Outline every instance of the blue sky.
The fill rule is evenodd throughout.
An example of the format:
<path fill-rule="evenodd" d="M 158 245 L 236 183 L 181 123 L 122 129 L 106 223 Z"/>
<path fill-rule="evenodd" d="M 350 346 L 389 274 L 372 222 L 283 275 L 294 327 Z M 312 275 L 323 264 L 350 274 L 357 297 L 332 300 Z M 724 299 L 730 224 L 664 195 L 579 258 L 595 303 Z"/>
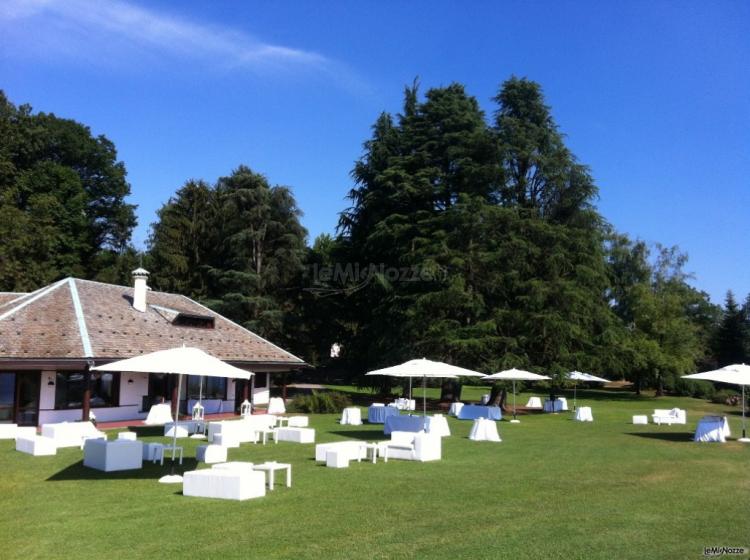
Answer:
<path fill-rule="evenodd" d="M 540 81 L 570 148 L 591 168 L 600 190 L 599 210 L 617 229 L 654 244 L 677 245 L 691 257 L 686 269 L 695 274 L 694 284 L 720 303 L 729 288 L 744 299 L 750 284 L 750 1 L 514 2 L 367 2 L 329 1 L 261 2 L 91 2 L 79 0 L 5 0 L 0 6 L 0 84 L 12 101 L 81 121 L 113 141 L 127 167 L 140 222 L 133 240 L 142 247 L 157 209 L 189 178 L 215 179 L 243 163 L 267 175 L 272 183 L 292 186 L 311 237 L 333 230 L 351 184 L 349 173 L 380 111 L 399 112 L 404 86 L 418 76 L 424 89 L 461 81 L 491 116 L 493 97 L 502 81 L 513 74 Z"/>

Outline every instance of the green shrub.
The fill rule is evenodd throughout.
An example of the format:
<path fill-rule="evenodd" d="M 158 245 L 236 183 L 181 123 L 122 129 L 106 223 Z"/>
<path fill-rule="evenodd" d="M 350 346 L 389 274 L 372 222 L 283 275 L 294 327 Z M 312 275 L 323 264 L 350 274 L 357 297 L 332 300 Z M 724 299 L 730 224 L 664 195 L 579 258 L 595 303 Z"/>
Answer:
<path fill-rule="evenodd" d="M 341 393 L 335 392 L 320 392 L 314 391 L 309 395 L 297 395 L 288 406 L 289 412 L 322 413 L 336 413 L 340 412 L 345 408 L 351 406 L 351 399 L 347 396 Z"/>
<path fill-rule="evenodd" d="M 722 389 L 714 393 L 710 399 L 713 403 L 720 404 L 736 405 L 741 403 L 741 399 L 739 394 L 737 391 Z"/>

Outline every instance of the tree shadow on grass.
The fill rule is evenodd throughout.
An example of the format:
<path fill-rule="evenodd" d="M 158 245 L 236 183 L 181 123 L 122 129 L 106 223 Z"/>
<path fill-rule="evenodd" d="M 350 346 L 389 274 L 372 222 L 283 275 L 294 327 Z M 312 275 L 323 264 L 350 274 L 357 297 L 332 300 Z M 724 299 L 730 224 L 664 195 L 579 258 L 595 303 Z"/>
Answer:
<path fill-rule="evenodd" d="M 383 432 L 381 428 L 380 430 L 376 430 L 368 431 L 364 430 L 340 431 L 332 431 L 328 433 L 333 434 L 344 436 L 349 438 L 354 439 L 365 441 L 379 439 L 388 439 Z"/>
<path fill-rule="evenodd" d="M 171 458 L 166 458 L 163 466 L 158 463 L 154 464 L 149 461 L 143 463 L 143 468 L 122 471 L 106 472 L 83 466 L 83 460 L 73 464 L 58 472 L 45 480 L 54 482 L 59 481 L 86 480 L 116 480 L 151 479 L 156 481 L 161 477 L 171 472 Z M 181 466 L 177 460 L 175 464 L 175 473 L 181 474 L 187 471 L 196 470 L 198 463 L 194 458 L 185 458 Z"/>
<path fill-rule="evenodd" d="M 681 442 L 693 442 L 693 433 L 689 432 L 630 432 L 625 435 L 629 435 L 649 439 L 655 439 L 664 441 Z"/>

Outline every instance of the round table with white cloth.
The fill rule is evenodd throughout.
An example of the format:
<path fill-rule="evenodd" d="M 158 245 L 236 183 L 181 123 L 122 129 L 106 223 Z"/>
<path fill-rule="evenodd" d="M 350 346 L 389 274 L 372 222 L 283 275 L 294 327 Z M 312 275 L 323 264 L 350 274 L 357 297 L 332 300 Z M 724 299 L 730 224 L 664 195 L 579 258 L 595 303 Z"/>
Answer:
<path fill-rule="evenodd" d="M 361 412 L 359 408 L 355 407 L 351 407 L 343 409 L 340 424 L 345 425 L 362 425 Z"/>
<path fill-rule="evenodd" d="M 502 442 L 497 431 L 497 426 L 495 421 L 483 418 L 476 418 L 470 432 L 469 439 L 476 441 L 485 441 Z"/>
<path fill-rule="evenodd" d="M 593 422 L 593 417 L 591 407 L 578 407 L 575 414 L 575 421 L 584 421 Z"/>
<path fill-rule="evenodd" d="M 282 398 L 276 397 L 269 398 L 270 399 L 267 411 L 267 414 L 283 414 L 286 412 L 284 402 Z"/>
<path fill-rule="evenodd" d="M 542 403 L 540 397 L 535 396 L 531 396 L 526 404 L 526 408 L 532 408 L 541 409 L 542 407 Z"/>
<path fill-rule="evenodd" d="M 450 431 L 447 420 L 442 414 L 436 414 L 430 417 L 429 416 L 428 431 L 429 433 L 438 435 L 442 437 L 450 436 Z"/>
<path fill-rule="evenodd" d="M 453 416 L 458 416 L 461 410 L 461 409 L 464 405 L 464 403 L 460 402 L 452 402 L 449 409 L 449 414 Z"/>

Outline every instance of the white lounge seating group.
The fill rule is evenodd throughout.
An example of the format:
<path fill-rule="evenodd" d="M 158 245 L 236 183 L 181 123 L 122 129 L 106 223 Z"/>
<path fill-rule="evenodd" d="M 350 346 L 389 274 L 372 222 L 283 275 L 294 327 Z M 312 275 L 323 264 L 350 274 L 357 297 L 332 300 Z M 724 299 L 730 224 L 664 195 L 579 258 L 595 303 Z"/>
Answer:
<path fill-rule="evenodd" d="M 383 457 L 386 462 L 389 458 L 396 459 L 423 461 L 441 460 L 442 444 L 442 440 L 439 435 L 420 432 L 405 432 L 396 431 L 392 432 L 390 441 L 382 442 L 378 444 L 378 454 Z"/>
<path fill-rule="evenodd" d="M 57 448 L 72 447 L 79 447 L 83 449 L 84 442 L 89 439 L 107 439 L 106 433 L 98 430 L 91 422 L 64 422 L 60 423 L 42 424 L 41 435 L 49 438 L 53 440 Z"/>
<path fill-rule="evenodd" d="M 672 409 L 655 409 L 652 418 L 654 423 L 658 425 L 663 424 L 686 424 L 686 411 L 678 408 L 674 408 Z"/>

